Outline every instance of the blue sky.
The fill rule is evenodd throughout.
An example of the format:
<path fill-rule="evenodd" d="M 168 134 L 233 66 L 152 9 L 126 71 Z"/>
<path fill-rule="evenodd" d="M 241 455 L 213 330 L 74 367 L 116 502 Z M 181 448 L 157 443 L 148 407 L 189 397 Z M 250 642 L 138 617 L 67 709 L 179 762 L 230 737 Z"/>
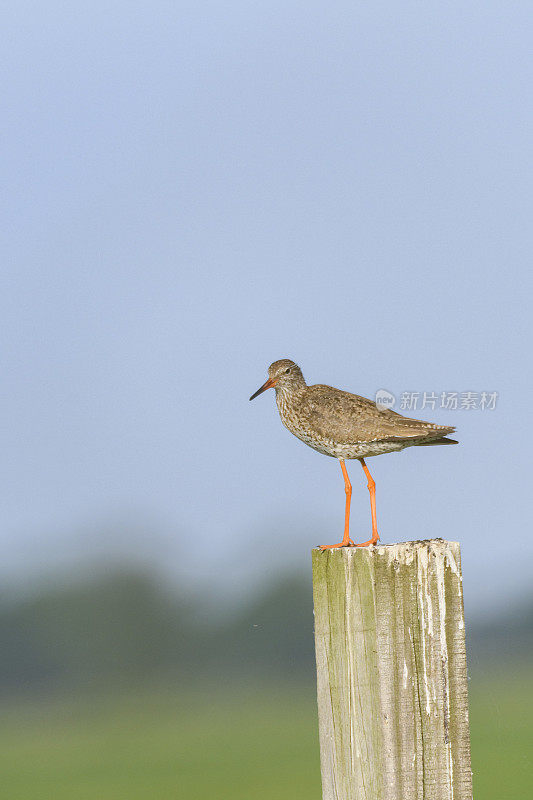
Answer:
<path fill-rule="evenodd" d="M 311 546 L 339 540 L 345 495 L 339 466 L 295 440 L 279 423 L 272 392 L 248 403 L 271 361 L 287 356 L 299 362 L 309 382 L 328 383 L 372 398 L 379 387 L 393 391 L 498 391 L 495 411 L 425 410 L 412 415 L 457 426 L 461 447 L 415 449 L 368 461 L 377 484 L 379 526 L 383 542 L 438 536 L 462 541 L 466 604 L 477 614 L 530 595 L 533 540 L 526 502 L 530 494 L 531 206 L 531 19 L 527 3 L 152 3 L 9 3 L 3 10 L 2 307 L 2 576 L 26 588 L 39 575 L 94 560 L 129 557 L 152 562 L 216 594 L 248 588 L 289 568 L 308 569 Z M 357 461 L 348 465 L 354 487 L 352 522 L 355 537 L 367 539 L 370 528 L 367 488 Z"/>

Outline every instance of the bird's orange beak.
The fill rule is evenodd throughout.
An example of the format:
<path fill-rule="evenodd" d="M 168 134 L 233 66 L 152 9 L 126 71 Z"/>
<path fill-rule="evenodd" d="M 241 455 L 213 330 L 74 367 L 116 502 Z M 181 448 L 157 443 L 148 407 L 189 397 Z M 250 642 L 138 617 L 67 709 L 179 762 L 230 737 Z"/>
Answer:
<path fill-rule="evenodd" d="M 274 387 L 276 385 L 277 381 L 269 378 L 249 399 L 251 401 L 263 392 L 270 388 Z"/>

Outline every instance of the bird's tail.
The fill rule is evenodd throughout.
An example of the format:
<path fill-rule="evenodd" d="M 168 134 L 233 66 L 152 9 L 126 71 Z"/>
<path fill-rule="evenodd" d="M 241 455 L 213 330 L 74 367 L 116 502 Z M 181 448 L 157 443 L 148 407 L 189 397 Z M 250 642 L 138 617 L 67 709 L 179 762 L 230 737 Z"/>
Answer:
<path fill-rule="evenodd" d="M 447 445 L 460 443 L 456 440 L 444 437 L 443 438 L 426 441 L 420 443 L 420 446 Z"/>

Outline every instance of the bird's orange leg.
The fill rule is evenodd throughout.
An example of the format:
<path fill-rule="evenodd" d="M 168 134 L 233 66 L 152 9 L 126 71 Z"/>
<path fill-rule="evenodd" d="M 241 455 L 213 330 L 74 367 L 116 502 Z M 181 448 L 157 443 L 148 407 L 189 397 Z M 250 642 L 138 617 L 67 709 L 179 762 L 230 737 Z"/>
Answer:
<path fill-rule="evenodd" d="M 345 522 L 344 533 L 342 542 L 337 544 L 320 546 L 321 550 L 338 548 L 346 546 L 354 546 L 354 542 L 350 539 L 349 534 L 350 505 L 351 501 L 352 488 L 346 468 L 344 459 L 339 459 L 342 472 L 344 477 L 346 497 L 345 516 Z"/>
<path fill-rule="evenodd" d="M 369 483 L 367 485 L 369 490 L 370 496 L 372 523 L 372 538 L 367 542 L 355 544 L 359 547 L 371 545 L 375 545 L 380 538 L 377 529 L 376 508 L 375 487 L 375 483 L 366 465 L 366 464 L 363 458 L 359 459 Z"/>

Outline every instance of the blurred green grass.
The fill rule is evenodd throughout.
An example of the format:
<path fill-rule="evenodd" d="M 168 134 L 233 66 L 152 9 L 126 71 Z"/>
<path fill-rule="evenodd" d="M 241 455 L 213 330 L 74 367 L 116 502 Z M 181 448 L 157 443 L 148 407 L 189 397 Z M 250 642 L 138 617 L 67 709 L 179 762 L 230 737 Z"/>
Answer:
<path fill-rule="evenodd" d="M 122 800 L 187 798 L 191 800 L 312 800 L 321 798 L 315 698 L 313 688 L 263 687 L 259 689 L 221 690 L 146 691 L 94 698 L 18 703 L 3 711 L 0 727 L 0 798 L 7 800 Z M 525 797 L 529 795 L 533 761 L 533 700 L 530 678 L 497 679 L 471 683 L 471 725 L 475 797 L 485 800 Z"/>

